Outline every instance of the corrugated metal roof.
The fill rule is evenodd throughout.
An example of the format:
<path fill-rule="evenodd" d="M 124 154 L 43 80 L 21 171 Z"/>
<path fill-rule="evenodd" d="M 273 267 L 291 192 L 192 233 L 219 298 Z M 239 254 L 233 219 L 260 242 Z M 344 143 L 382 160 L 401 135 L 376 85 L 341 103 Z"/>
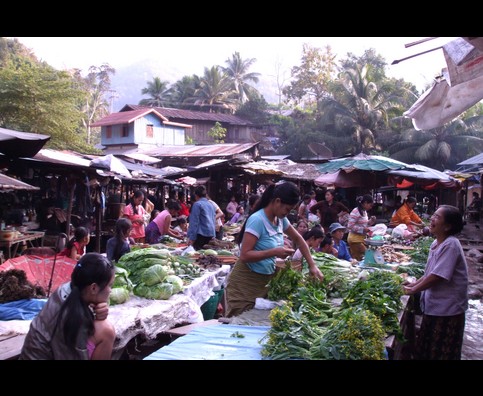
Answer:
<path fill-rule="evenodd" d="M 105 117 L 91 124 L 92 127 L 97 127 L 111 125 L 115 125 L 129 123 L 150 113 L 153 113 L 160 117 L 162 121 L 169 121 L 167 118 L 158 112 L 153 108 L 143 107 L 137 110 L 114 113 L 112 113 Z"/>
<path fill-rule="evenodd" d="M 206 161 L 195 166 L 192 168 L 198 168 L 198 169 L 206 167 L 210 167 L 222 163 L 229 161 L 225 159 L 212 159 L 207 161 Z"/>
<path fill-rule="evenodd" d="M 143 154 L 139 153 L 124 153 L 126 154 L 122 154 L 126 157 L 131 158 L 135 160 L 150 163 L 157 163 L 163 160 Z"/>
<path fill-rule="evenodd" d="M 147 149 L 142 149 L 138 151 L 150 156 L 155 157 L 211 157 L 209 156 L 218 157 L 231 156 L 243 153 L 249 150 L 258 144 L 258 142 L 253 143 L 247 143 L 239 144 L 235 143 L 231 144 L 194 145 L 168 145 Z"/>
<path fill-rule="evenodd" d="M 33 186 L 15 178 L 13 178 L 4 174 L 0 173 L 0 191 L 3 192 L 14 190 L 18 190 L 37 191 L 41 189 L 37 186 Z"/>
<path fill-rule="evenodd" d="M 62 151 L 58 150 L 46 149 L 42 149 L 32 158 L 44 162 L 60 164 L 74 165 L 79 166 L 86 167 L 90 167 L 90 160 L 83 157 L 71 151 L 65 150 Z"/>
<path fill-rule="evenodd" d="M 169 108 L 155 107 L 156 111 L 166 117 L 171 121 L 174 121 L 174 119 L 178 119 L 191 120 L 219 122 L 227 123 L 237 125 L 253 125 L 253 123 L 237 116 L 228 114 L 212 113 L 197 111 Z M 138 105 L 125 105 L 121 111 L 129 109 L 137 110 L 142 109 L 146 109 L 146 107 Z"/>
<path fill-rule="evenodd" d="M 278 161 L 255 161 L 247 164 L 235 165 L 253 174 L 267 174 L 280 175 L 287 179 L 304 180 L 314 180 L 321 175 L 317 168 L 314 164 L 309 164 L 297 163 L 290 160 L 282 160 Z"/>

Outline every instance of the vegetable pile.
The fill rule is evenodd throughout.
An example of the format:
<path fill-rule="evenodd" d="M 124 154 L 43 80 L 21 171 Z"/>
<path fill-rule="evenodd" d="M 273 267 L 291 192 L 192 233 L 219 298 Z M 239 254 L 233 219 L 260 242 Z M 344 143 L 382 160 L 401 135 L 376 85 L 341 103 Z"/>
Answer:
<path fill-rule="evenodd" d="M 170 251 L 166 249 L 145 248 L 132 251 L 122 256 L 119 260 L 116 267 L 116 273 L 114 285 L 110 295 L 110 300 L 111 304 L 121 304 L 128 300 L 130 292 L 137 296 L 150 299 L 169 299 L 172 295 L 182 291 L 185 284 L 188 284 L 193 279 L 200 276 L 202 272 L 201 268 L 193 263 L 192 259 L 184 257 L 171 255 Z"/>
<path fill-rule="evenodd" d="M 402 295 L 402 278 L 393 272 L 385 271 L 366 272 L 366 276 L 360 279 L 353 273 L 358 271 L 346 266 L 344 260 L 334 259 L 329 255 L 318 253 L 313 255 L 325 278 L 322 282 L 316 280 L 307 273 L 303 274 L 292 269 L 290 261 L 270 280 L 268 298 L 272 300 L 286 300 L 285 304 L 273 309 L 270 314 L 271 327 L 264 338 L 259 341 L 263 344 L 262 357 L 273 359 L 311 359 L 352 360 L 367 359 L 374 360 L 385 359 L 385 338 L 392 333 L 401 338 L 397 315 L 402 307 L 400 299 Z M 329 298 L 336 290 L 343 298 L 339 308 Z M 340 284 L 339 290 L 333 287 Z"/>

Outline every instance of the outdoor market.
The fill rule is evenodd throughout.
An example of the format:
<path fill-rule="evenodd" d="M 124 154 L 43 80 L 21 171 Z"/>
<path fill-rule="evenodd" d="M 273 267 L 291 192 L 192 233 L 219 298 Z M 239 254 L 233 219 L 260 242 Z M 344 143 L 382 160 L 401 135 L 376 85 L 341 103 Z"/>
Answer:
<path fill-rule="evenodd" d="M 88 128 L 98 128 L 99 144 L 96 150 L 82 152 L 48 144 L 55 136 L 0 127 L 0 360 L 384 360 L 483 360 L 483 234 L 482 176 L 483 154 L 471 156 L 444 171 L 390 157 L 380 146 L 361 146 L 336 156 L 324 143 L 312 142 L 308 126 L 303 142 L 315 156 L 274 155 L 281 125 L 251 122 L 232 114 L 148 106 L 139 102 L 89 121 Z M 483 98 L 478 89 L 455 106 L 457 93 L 438 81 L 403 114 L 416 130 L 440 127 Z M 471 47 L 461 64 L 483 57 L 482 50 L 460 37 L 458 48 Z M 434 109 L 434 95 L 446 96 L 449 109 Z M 370 142 L 369 129 L 355 129 L 354 137 Z M 216 135 L 223 122 L 227 129 L 228 143 Z M 445 46 L 449 67 L 458 51 Z M 454 79 L 464 71 L 450 67 L 448 80 Z"/>
<path fill-rule="evenodd" d="M 245 189 L 260 196 L 271 182 L 295 181 L 302 191 L 317 190 L 316 201 L 325 202 L 324 191 L 337 191 L 347 201 L 363 193 L 370 193 L 375 202 L 368 214 L 376 219 L 369 237 L 364 241 L 367 248 L 362 258 L 351 262 L 322 251 L 310 253 L 325 279 L 316 287 L 310 280 L 306 261 L 292 261 L 290 256 L 277 260 L 277 276 L 271 281 L 267 299 L 260 299 L 252 309 L 230 318 L 224 317 L 226 305 L 225 289 L 230 272 L 241 254 L 235 239 L 244 223 L 224 221 L 222 238 L 214 238 L 197 251 L 187 245 L 187 233 L 179 234 L 179 239 L 168 235 L 160 236 L 157 243 L 135 242 L 130 251 L 117 261 L 116 280 L 111 291 L 109 317 L 117 332 L 112 354 L 113 359 L 154 359 L 183 358 L 243 359 L 245 355 L 237 349 L 232 354 L 218 346 L 214 352 L 209 345 L 237 334 L 255 334 L 240 342 L 239 347 L 254 359 L 409 359 L 413 353 L 418 316 L 414 297 L 403 295 L 401 284 L 405 279 L 418 278 L 423 274 L 432 237 L 417 229 L 391 225 L 392 200 L 399 194 L 404 202 L 408 196 L 418 197 L 417 211 L 427 226 L 432 210 L 427 196 L 457 205 L 466 204 L 457 201 L 463 187 L 471 192 L 470 178 L 463 181 L 445 174 L 383 158 L 361 155 L 354 157 L 329 160 L 320 164 L 297 164 L 286 161 L 248 161 L 220 171 L 226 174 L 244 169 L 251 176 L 248 184 L 243 176 L 220 178 L 226 185 L 213 187 L 219 190 L 238 191 Z M 134 179 L 121 159 L 117 169 L 90 170 L 96 162 L 71 153 L 54 153 L 40 148 L 32 157 L 44 160 L 30 165 L 27 159 L 18 160 L 22 174 L 31 174 L 30 181 L 39 188 L 15 178 L 2 182 L 2 198 L 16 193 L 13 207 L 21 213 L 21 220 L 15 223 L 7 213 L 2 216 L 6 221 L 0 245 L 4 250 L 5 260 L 0 268 L 5 275 L 12 271 L 19 276 L 18 283 L 33 286 L 36 294 L 5 295 L 8 278 L 2 280 L 2 310 L 0 355 L 6 358 L 17 358 L 30 324 L 54 290 L 69 280 L 77 260 L 58 254 L 74 236 L 75 228 L 89 227 L 92 238 L 86 245 L 86 251 L 106 252 L 106 241 L 115 235 L 116 222 L 123 217 L 128 200 L 119 198 L 144 187 L 158 208 L 159 197 L 164 197 L 163 207 L 169 208 L 168 202 L 180 193 L 190 197 L 189 205 L 194 205 L 192 192 L 200 185 L 196 181 L 216 178 L 213 171 L 198 178 L 176 172 L 173 180 Z M 372 323 L 381 322 L 379 342 L 346 355 L 331 355 L 329 346 L 314 353 L 308 346 L 316 342 L 304 332 L 320 337 L 330 329 L 348 325 L 343 320 L 357 320 L 357 306 L 373 313 Z M 149 268 L 160 268 L 158 291 L 140 287 L 142 275 Z M 318 215 L 305 218 L 310 229 L 320 223 Z M 295 207 L 288 215 L 295 228 L 299 219 Z M 173 352 L 192 335 L 196 338 L 180 352 Z M 223 202 L 223 218 L 228 218 L 228 203 Z M 359 329 L 365 338 L 376 329 Z M 63 197 L 67 210 L 55 205 Z M 172 226 L 176 225 L 178 212 L 173 211 Z M 342 318 L 342 311 L 351 308 L 349 316 Z M 148 166 L 141 166 L 144 174 L 149 174 Z M 244 205 L 246 212 L 250 211 L 247 199 Z M 183 327 L 191 330 L 185 337 Z M 132 353 L 137 348 L 145 352 Z M 365 292 L 372 302 L 368 304 Z M 302 298 L 301 290 L 308 294 Z M 468 218 L 475 225 L 480 223 Z"/>

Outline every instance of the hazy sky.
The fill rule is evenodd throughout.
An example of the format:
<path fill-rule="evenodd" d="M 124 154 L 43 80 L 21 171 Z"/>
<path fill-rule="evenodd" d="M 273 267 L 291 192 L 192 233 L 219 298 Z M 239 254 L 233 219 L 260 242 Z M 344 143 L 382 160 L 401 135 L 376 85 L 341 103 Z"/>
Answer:
<path fill-rule="evenodd" d="M 366 49 L 373 48 L 384 57 L 389 65 L 387 71 L 388 76 L 404 79 L 415 84 L 420 91 L 446 66 L 441 49 L 406 60 L 396 65 L 390 66 L 393 60 L 402 58 L 440 46 L 454 39 L 454 37 L 439 38 L 406 48 L 405 45 L 424 38 L 422 37 L 198 37 L 16 37 L 20 42 L 32 50 L 38 58 L 45 61 L 57 69 L 72 68 L 79 68 L 85 73 L 90 65 L 101 66 L 104 62 L 117 69 L 144 60 L 158 61 L 180 71 L 180 78 L 185 75 L 202 75 L 205 67 L 216 65 L 224 65 L 234 52 L 238 51 L 243 59 L 252 58 L 257 59 L 250 71 L 260 73 L 264 76 L 278 76 L 287 80 L 290 75 L 290 68 L 300 64 L 303 44 L 307 43 L 314 47 L 322 48 L 329 44 L 339 59 L 345 57 L 348 51 L 360 57 Z"/>

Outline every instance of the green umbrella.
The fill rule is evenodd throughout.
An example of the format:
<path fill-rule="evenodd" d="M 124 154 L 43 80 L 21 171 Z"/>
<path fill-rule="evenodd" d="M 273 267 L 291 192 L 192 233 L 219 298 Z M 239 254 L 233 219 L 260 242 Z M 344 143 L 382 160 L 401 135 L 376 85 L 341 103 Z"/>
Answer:
<path fill-rule="evenodd" d="M 322 164 L 317 165 L 318 170 L 323 173 L 331 173 L 343 170 L 348 173 L 354 170 L 375 171 L 380 171 L 411 168 L 411 166 L 407 164 L 387 157 L 376 155 L 368 155 L 361 153 L 355 156 L 334 159 Z"/>

